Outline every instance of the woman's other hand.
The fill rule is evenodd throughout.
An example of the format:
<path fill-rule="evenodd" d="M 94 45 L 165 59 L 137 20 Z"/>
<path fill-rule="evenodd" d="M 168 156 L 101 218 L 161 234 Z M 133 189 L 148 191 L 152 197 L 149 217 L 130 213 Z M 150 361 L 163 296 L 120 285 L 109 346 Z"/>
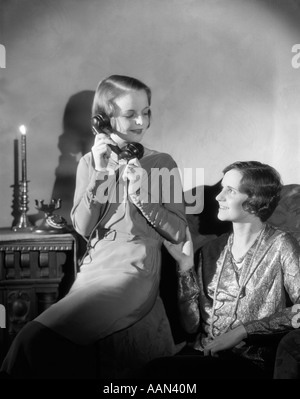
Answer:
<path fill-rule="evenodd" d="M 204 347 L 204 355 L 207 356 L 211 355 L 212 356 L 218 356 L 217 353 L 221 351 L 233 348 L 239 344 L 247 337 L 247 333 L 243 325 L 239 325 L 239 326 L 229 331 L 218 336 L 212 341 Z"/>
<path fill-rule="evenodd" d="M 145 177 L 147 177 L 147 172 L 142 168 L 140 163 L 138 159 L 136 158 L 132 158 L 134 159 L 129 160 L 124 171 L 123 175 L 123 179 L 129 181 L 128 190 L 128 194 L 131 195 L 139 195 L 140 190 Z M 145 186 L 145 189 L 149 188 L 147 187 Z M 147 183 L 147 180 L 144 182 Z"/>
<path fill-rule="evenodd" d="M 180 271 L 184 272 L 188 270 L 193 267 L 194 263 L 194 255 L 192 239 L 191 234 L 188 227 L 186 227 L 186 236 L 184 241 L 178 244 L 174 244 L 166 240 L 165 239 L 163 243 L 168 251 L 178 263 Z"/>

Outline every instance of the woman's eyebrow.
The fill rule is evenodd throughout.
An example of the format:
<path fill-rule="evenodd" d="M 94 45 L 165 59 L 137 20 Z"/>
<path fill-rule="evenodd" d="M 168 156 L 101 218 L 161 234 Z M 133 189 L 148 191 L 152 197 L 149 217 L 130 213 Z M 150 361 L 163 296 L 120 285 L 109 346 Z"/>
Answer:
<path fill-rule="evenodd" d="M 124 112 L 134 112 L 137 110 L 133 109 L 128 109 L 126 110 L 122 111 Z M 145 107 L 144 106 L 143 111 L 151 107 L 149 105 Z"/>
<path fill-rule="evenodd" d="M 236 191 L 238 191 L 238 189 L 234 187 L 227 185 L 229 186 L 227 186 L 222 183 L 221 182 L 221 186 L 222 188 L 226 187 L 232 189 Z"/>
<path fill-rule="evenodd" d="M 232 186 L 228 186 L 229 188 L 234 190 L 237 191 L 238 191 L 238 188 L 236 188 Z"/>

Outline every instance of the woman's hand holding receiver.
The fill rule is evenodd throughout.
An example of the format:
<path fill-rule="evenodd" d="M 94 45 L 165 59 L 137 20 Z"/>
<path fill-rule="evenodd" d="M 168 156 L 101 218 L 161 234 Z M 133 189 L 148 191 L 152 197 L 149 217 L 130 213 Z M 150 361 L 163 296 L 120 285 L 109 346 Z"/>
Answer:
<path fill-rule="evenodd" d="M 95 168 L 97 171 L 101 171 L 106 170 L 110 156 L 112 150 L 111 149 L 108 144 L 115 145 L 117 144 L 108 136 L 109 135 L 102 133 L 100 133 L 95 136 L 94 146 L 91 149 L 93 156 L 95 164 Z"/>

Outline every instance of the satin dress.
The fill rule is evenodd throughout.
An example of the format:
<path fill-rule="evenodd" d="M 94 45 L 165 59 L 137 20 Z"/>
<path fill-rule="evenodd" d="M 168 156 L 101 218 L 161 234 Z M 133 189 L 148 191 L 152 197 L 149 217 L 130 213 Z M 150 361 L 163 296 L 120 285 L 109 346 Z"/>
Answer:
<path fill-rule="evenodd" d="M 108 163 L 109 174 L 95 171 L 91 153 L 86 154 L 79 162 L 76 180 L 76 188 L 71 216 L 74 227 L 88 242 L 88 249 L 74 283 L 67 295 L 40 315 L 35 320 L 76 343 L 84 345 L 90 344 L 115 332 L 129 327 L 147 315 L 153 307 L 157 298 L 159 289 L 161 261 L 161 246 L 164 238 L 176 244 L 184 239 L 187 225 L 180 178 L 176 164 L 170 155 L 146 149 L 140 161 L 143 172 L 141 176 L 143 184 L 133 195 L 128 195 L 128 181 L 125 174 L 126 165 L 117 159 L 113 152 Z"/>

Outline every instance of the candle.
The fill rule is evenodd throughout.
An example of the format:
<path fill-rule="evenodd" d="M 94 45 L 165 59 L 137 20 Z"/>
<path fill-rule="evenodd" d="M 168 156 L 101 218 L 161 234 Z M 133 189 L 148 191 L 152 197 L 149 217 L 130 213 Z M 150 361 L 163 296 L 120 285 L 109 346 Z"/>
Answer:
<path fill-rule="evenodd" d="M 19 128 L 19 130 L 21 134 L 21 157 L 22 175 L 22 182 L 26 182 L 27 180 L 27 161 L 26 156 L 27 158 L 26 149 L 26 127 L 23 125 L 22 124 Z"/>
<path fill-rule="evenodd" d="M 18 146 L 19 144 L 18 139 L 15 139 L 14 142 L 14 184 L 16 187 L 19 183 L 19 150 Z"/>

